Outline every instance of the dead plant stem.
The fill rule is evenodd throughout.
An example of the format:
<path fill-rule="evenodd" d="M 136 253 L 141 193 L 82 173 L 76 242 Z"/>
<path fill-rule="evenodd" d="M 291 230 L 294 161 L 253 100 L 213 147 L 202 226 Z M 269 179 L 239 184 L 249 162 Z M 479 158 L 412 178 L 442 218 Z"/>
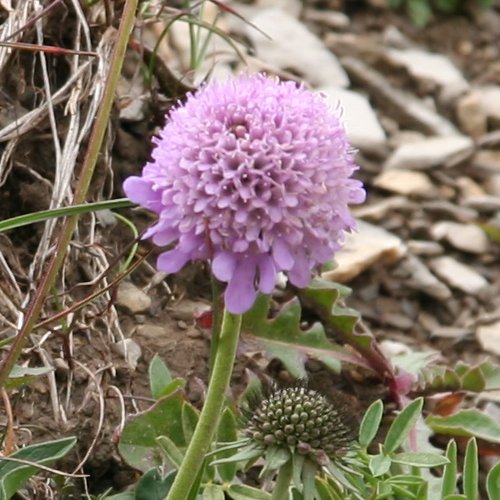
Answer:
<path fill-rule="evenodd" d="M 121 71 L 127 45 L 134 23 L 138 0 L 126 0 L 118 31 L 103 95 L 92 131 L 74 197 L 73 204 L 80 204 L 84 202 L 87 194 L 107 127 L 118 81 Z M 0 388 L 4 386 L 14 365 L 21 353 L 27 338 L 35 325 L 47 296 L 64 261 L 67 250 L 78 220 L 78 216 L 72 216 L 65 220 L 56 244 L 56 249 L 42 277 L 38 287 L 28 307 L 24 321 L 6 357 L 0 367 Z"/>

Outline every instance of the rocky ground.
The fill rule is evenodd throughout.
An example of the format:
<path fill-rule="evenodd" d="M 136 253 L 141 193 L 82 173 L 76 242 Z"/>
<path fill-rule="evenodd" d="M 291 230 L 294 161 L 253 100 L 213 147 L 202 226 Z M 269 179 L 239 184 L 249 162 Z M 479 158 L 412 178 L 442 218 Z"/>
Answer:
<path fill-rule="evenodd" d="M 359 177 L 365 182 L 369 200 L 353 211 L 359 221 L 358 232 L 348 236 L 345 247 L 337 255 L 338 267 L 326 276 L 353 288 L 349 304 L 359 311 L 389 357 L 413 351 L 436 352 L 436 359 L 451 364 L 460 360 L 473 364 L 487 358 L 500 362 L 500 64 L 500 3 L 487 12 L 471 8 L 455 16 L 437 17 L 426 29 L 418 29 L 399 12 L 379 6 L 385 2 L 261 0 L 229 3 L 239 16 L 206 2 L 203 16 L 233 38 L 232 46 L 220 37 L 212 36 L 197 72 L 191 72 L 188 25 L 176 21 L 159 45 L 152 87 L 144 78 L 139 61 L 147 58 L 166 25 L 139 20 L 123 73 L 115 114 L 90 198 L 122 197 L 122 178 L 139 172 L 148 155 L 149 141 L 171 103 L 208 76 L 221 79 L 243 70 L 262 71 L 303 82 L 324 94 L 334 106 L 340 101 L 349 136 L 358 151 Z M 174 373 L 188 378 L 188 394 L 193 403 L 201 402 L 207 369 L 209 335 L 196 318 L 209 307 L 209 286 L 205 269 L 198 265 L 169 278 L 155 272 L 152 258 L 111 294 L 106 294 L 58 328 L 36 330 L 22 359 L 26 365 L 54 367 L 55 371 L 12 395 L 19 443 L 73 434 L 79 437 L 78 454 L 71 459 L 93 478 L 87 486 L 93 492 L 125 486 L 136 478 L 117 453 L 112 436 L 125 417 L 151 405 L 146 369 L 154 354 L 159 353 Z M 1 90 L 0 95 L 0 219 L 37 210 L 72 199 L 71 180 L 77 173 L 99 88 L 98 79 L 81 60 L 75 65 L 50 55 L 47 78 L 32 53 L 0 47 Z M 0 316 L 2 339 L 13 335 L 34 284 L 40 278 L 57 226 L 37 226 L 0 234 Z M 45 13 L 42 32 L 36 33 L 34 2 L 0 2 L 0 39 L 4 40 L 28 23 L 19 41 L 71 47 L 77 37 L 86 49 L 106 51 L 106 24 L 117 25 L 102 1 L 84 13 L 88 22 L 83 23 L 71 2 L 63 2 Z M 60 285 L 64 293 L 47 307 L 46 316 L 83 297 L 134 237 L 111 215 L 84 218 Z M 234 380 L 235 387 L 245 383 L 244 368 L 276 374 L 281 367 L 255 355 L 241 356 Z M 500 393 L 483 393 L 479 403 L 495 419 L 500 418 Z M 145 213 L 128 212 L 140 230 L 151 220 Z M 53 109 L 44 105 L 49 86 L 53 93 Z M 69 108 L 81 113 L 74 124 Z M 61 31 L 61 15 L 71 32 Z M 84 74 L 83 89 L 73 85 Z M 82 134 L 68 139 L 76 126 Z M 366 399 L 376 399 L 378 387 Z"/>

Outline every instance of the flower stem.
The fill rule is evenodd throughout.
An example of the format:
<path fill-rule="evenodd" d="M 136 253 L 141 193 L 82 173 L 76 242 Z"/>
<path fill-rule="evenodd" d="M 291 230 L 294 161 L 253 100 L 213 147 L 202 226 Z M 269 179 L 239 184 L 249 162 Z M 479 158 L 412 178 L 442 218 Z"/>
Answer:
<path fill-rule="evenodd" d="M 293 460 L 291 457 L 284 465 L 280 467 L 273 491 L 272 495 L 271 500 L 288 500 L 288 492 L 292 478 L 293 470 Z"/>
<path fill-rule="evenodd" d="M 195 430 L 172 486 L 166 500 L 187 500 L 193 484 L 201 469 L 219 421 L 224 404 L 224 395 L 230 381 L 238 343 L 242 317 L 231 313 L 225 309 L 219 339 L 218 351 L 216 355 L 205 401 Z"/>

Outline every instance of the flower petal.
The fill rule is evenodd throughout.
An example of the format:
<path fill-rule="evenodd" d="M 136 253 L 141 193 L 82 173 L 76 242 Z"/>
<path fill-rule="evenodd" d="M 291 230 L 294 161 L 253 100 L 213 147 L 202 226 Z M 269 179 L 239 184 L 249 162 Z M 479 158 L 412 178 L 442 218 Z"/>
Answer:
<path fill-rule="evenodd" d="M 157 267 L 159 271 L 164 272 L 168 274 L 177 272 L 184 267 L 184 266 L 190 259 L 190 255 L 183 252 L 176 248 L 176 249 L 171 250 L 160 254 L 157 260 Z"/>
<path fill-rule="evenodd" d="M 240 260 L 226 289 L 224 297 L 227 310 L 234 314 L 241 314 L 249 310 L 253 305 L 255 301 L 257 293 L 254 284 L 256 272 L 256 264 L 255 260 L 250 258 Z"/>
<path fill-rule="evenodd" d="M 264 255 L 258 258 L 259 282 L 259 289 L 262 293 L 267 294 L 271 293 L 274 288 L 276 280 L 276 269 L 274 265 L 273 261 L 271 257 L 267 255 Z"/>
<path fill-rule="evenodd" d="M 215 277 L 221 281 L 225 282 L 229 282 L 233 276 L 237 262 L 237 260 L 234 254 L 230 252 L 226 251 L 221 252 L 217 253 L 212 262 L 211 268 L 213 273 Z"/>
<path fill-rule="evenodd" d="M 305 288 L 309 283 L 311 279 L 311 274 L 309 262 L 305 254 L 301 249 L 295 253 L 294 257 L 295 263 L 293 267 L 287 274 L 291 283 L 299 288 Z"/>
<path fill-rule="evenodd" d="M 280 270 L 289 270 L 293 267 L 294 263 L 294 259 L 289 249 L 289 247 L 281 238 L 277 238 L 274 242 L 272 246 L 272 255 L 274 260 L 278 266 Z"/>

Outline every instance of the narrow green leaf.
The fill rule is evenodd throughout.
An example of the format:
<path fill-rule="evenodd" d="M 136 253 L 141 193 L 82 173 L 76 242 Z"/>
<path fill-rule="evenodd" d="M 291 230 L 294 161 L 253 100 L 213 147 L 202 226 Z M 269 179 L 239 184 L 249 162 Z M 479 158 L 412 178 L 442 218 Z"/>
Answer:
<path fill-rule="evenodd" d="M 377 400 L 376 402 L 372 403 L 366 412 L 362 420 L 359 431 L 359 442 L 362 447 L 367 448 L 371 443 L 375 437 L 378 431 L 383 414 L 383 404 L 381 400 Z"/>
<path fill-rule="evenodd" d="M 302 476 L 303 487 L 302 492 L 305 499 L 310 499 L 314 498 L 315 484 L 315 477 L 319 467 L 310 460 L 306 460 L 303 467 Z"/>
<path fill-rule="evenodd" d="M 259 489 L 254 488 L 250 486 L 239 484 L 231 484 L 226 491 L 233 500 L 271 500 L 271 495 L 268 493 Z"/>
<path fill-rule="evenodd" d="M 405 440 L 421 414 L 423 403 L 423 398 L 419 398 L 414 400 L 399 413 L 391 425 L 387 434 L 383 447 L 386 454 L 394 452 L 403 442 Z"/>
<path fill-rule="evenodd" d="M 173 379 L 171 374 L 168 368 L 158 354 L 155 354 L 149 366 L 149 379 L 152 397 L 156 400 L 165 395 L 165 390 Z"/>
<path fill-rule="evenodd" d="M 487 476 L 486 483 L 486 487 L 489 499 L 490 500 L 494 500 L 500 498 L 500 462 L 492 467 Z"/>
<path fill-rule="evenodd" d="M 456 490 L 456 485 L 458 469 L 457 464 L 457 446 L 455 440 L 450 440 L 447 446 L 445 455 L 449 462 L 444 468 L 442 482 L 441 497 L 444 498 L 449 495 L 454 494 Z"/>
<path fill-rule="evenodd" d="M 89 203 L 41 211 L 22 215 L 0 221 L 0 233 L 9 230 L 21 227 L 35 223 L 45 221 L 52 218 L 63 217 L 102 210 L 108 210 L 132 207 L 136 205 L 124 197 L 123 199 L 110 200 L 101 202 Z"/>
<path fill-rule="evenodd" d="M 459 436 L 476 437 L 494 443 L 500 444 L 500 423 L 477 409 L 473 408 L 459 411 L 449 416 L 444 417 L 440 416 L 431 415 L 426 418 L 426 423 L 431 427 L 434 432 L 454 436 Z"/>
<path fill-rule="evenodd" d="M 435 467 L 448 464 L 449 462 L 447 458 L 445 457 L 430 453 L 416 452 L 405 452 L 396 454 L 391 457 L 393 462 L 399 463 L 416 467 Z"/>
<path fill-rule="evenodd" d="M 431 21 L 433 16 L 431 7 L 427 0 L 407 0 L 407 6 L 406 6 L 408 14 L 414 24 L 418 27 L 424 27 Z"/>
<path fill-rule="evenodd" d="M 478 457 L 478 451 L 476 439 L 472 438 L 468 443 L 466 450 L 464 461 L 463 480 L 463 487 L 464 493 L 468 500 L 477 500 L 478 496 L 478 474 L 479 470 Z"/>
<path fill-rule="evenodd" d="M 227 463 L 246 461 L 253 459 L 263 454 L 263 450 L 257 448 L 253 445 L 248 445 L 243 448 L 237 453 L 231 456 L 226 458 L 213 461 L 211 465 L 215 466 L 220 464 Z"/>
<path fill-rule="evenodd" d="M 237 426 L 236 417 L 233 411 L 230 407 L 226 407 L 221 417 L 217 432 L 217 442 L 222 445 L 225 443 L 234 442 L 237 438 Z M 236 475 L 237 467 L 237 463 L 227 463 L 217 465 L 217 471 L 222 480 L 226 482 L 231 482 Z M 219 458 L 225 458 L 231 456 L 231 452 L 222 452 L 215 455 Z"/>
<path fill-rule="evenodd" d="M 77 441 L 76 437 L 68 437 L 57 440 L 40 443 L 27 446 L 11 454 L 8 458 L 19 459 L 42 465 L 47 465 L 63 457 L 73 448 Z M 30 477 L 39 471 L 38 467 L 10 461 L 4 460 L 0 457 L 0 499 L 7 500 L 11 498 L 24 484 Z"/>
<path fill-rule="evenodd" d="M 26 367 L 15 365 L 12 369 L 10 373 L 9 377 L 5 384 L 5 389 L 11 390 L 19 387 L 30 382 L 39 376 L 45 375 L 55 370 L 50 367 Z"/>
<path fill-rule="evenodd" d="M 181 416 L 183 433 L 186 444 L 190 442 L 195 429 L 199 419 L 198 411 L 193 405 L 186 401 L 183 402 Z"/>
<path fill-rule="evenodd" d="M 182 462 L 183 458 L 183 454 L 180 450 L 178 446 L 167 436 L 159 436 L 155 439 L 160 449 L 164 454 L 171 466 L 177 469 L 179 468 Z"/>

